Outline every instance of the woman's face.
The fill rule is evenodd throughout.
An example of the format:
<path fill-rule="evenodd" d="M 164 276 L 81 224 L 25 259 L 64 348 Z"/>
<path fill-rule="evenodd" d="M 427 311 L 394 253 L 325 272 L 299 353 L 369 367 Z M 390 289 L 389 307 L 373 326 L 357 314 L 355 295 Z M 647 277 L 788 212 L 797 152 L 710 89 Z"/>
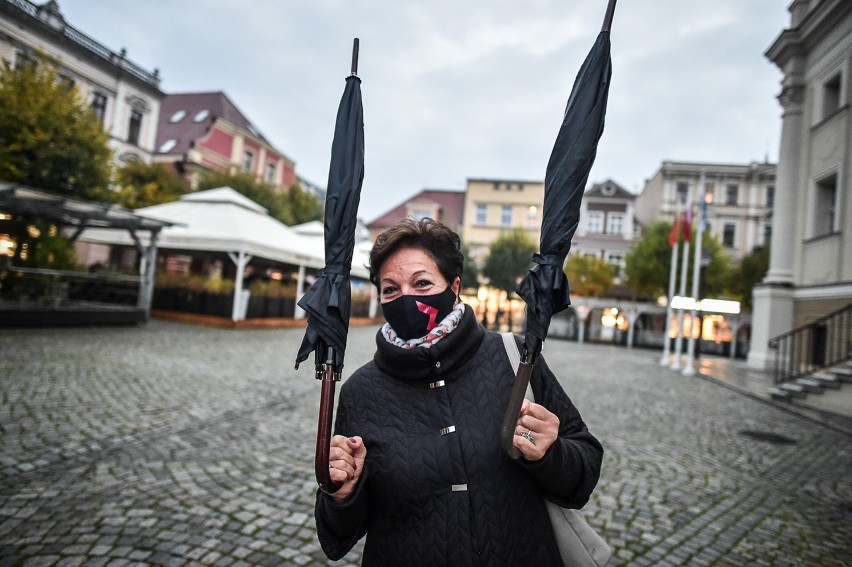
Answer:
<path fill-rule="evenodd" d="M 432 295 L 443 292 L 449 284 L 430 255 L 420 248 L 400 248 L 392 254 L 384 261 L 379 270 L 379 288 L 380 300 L 383 304 L 394 300 L 403 295 Z M 457 276 L 452 284 L 452 290 L 458 296 L 460 280 Z"/>

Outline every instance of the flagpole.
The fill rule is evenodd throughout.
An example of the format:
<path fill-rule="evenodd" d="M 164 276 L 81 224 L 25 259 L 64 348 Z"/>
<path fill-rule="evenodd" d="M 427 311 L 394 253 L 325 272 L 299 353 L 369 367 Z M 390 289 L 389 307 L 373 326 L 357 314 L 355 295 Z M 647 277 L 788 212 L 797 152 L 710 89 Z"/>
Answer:
<path fill-rule="evenodd" d="M 695 335 L 695 328 L 697 319 L 699 296 L 699 285 L 701 269 L 702 244 L 702 238 L 706 221 L 706 195 L 704 195 L 705 179 L 705 173 L 702 169 L 699 185 L 698 196 L 701 200 L 699 225 L 696 234 L 695 253 L 693 267 L 692 296 L 694 300 L 690 314 L 691 318 L 690 336 L 688 342 L 686 363 L 683 369 L 682 374 L 686 376 L 693 376 L 696 372 L 694 366 L 696 340 Z M 701 337 L 702 330 L 699 324 L 698 332 Z"/>
<path fill-rule="evenodd" d="M 670 346 L 670 332 L 672 316 L 672 301 L 675 290 L 677 264 L 679 241 L 679 231 L 678 227 L 680 211 L 680 204 L 678 200 L 675 207 L 674 224 L 672 231 L 676 236 L 672 244 L 670 235 L 670 244 L 672 248 L 669 283 L 666 313 L 666 321 L 664 333 L 664 348 L 660 363 L 661 366 L 668 366 L 670 363 L 669 359 L 671 347 Z"/>
<path fill-rule="evenodd" d="M 686 293 L 686 281 L 688 274 L 688 265 L 690 242 L 685 230 L 691 230 L 687 225 L 689 224 L 684 220 L 681 231 L 684 235 L 684 244 L 682 253 L 681 270 L 679 289 L 679 294 L 683 301 Z M 681 370 L 681 355 L 683 343 L 683 336 L 684 310 L 682 306 L 678 310 L 678 321 L 677 334 L 675 342 L 675 347 L 674 358 L 670 368 L 677 371 Z"/>

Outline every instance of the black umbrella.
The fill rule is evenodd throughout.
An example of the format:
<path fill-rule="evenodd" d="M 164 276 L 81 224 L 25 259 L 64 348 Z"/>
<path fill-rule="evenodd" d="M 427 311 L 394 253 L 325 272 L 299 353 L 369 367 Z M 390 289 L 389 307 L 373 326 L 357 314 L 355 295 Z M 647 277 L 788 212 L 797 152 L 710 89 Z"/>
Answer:
<path fill-rule="evenodd" d="M 353 45 L 352 73 L 346 80 L 346 86 L 339 106 L 333 140 L 325 207 L 324 239 L 325 243 L 325 267 L 319 271 L 315 282 L 297 304 L 307 312 L 308 327 L 296 358 L 296 368 L 314 351 L 316 378 L 322 380 L 322 384 L 315 463 L 316 477 L 321 488 L 330 493 L 339 489 L 340 485 L 331 481 L 329 473 L 329 456 L 335 385 L 340 380 L 344 359 L 351 307 L 350 273 L 353 254 L 357 214 L 364 172 L 364 131 L 360 79 L 356 76 L 359 44 L 357 37 Z"/>
<path fill-rule="evenodd" d="M 587 180 L 596 155 L 597 145 L 603 131 L 611 70 L 609 33 L 616 0 L 609 0 L 603 27 L 576 77 L 559 132 L 546 170 L 543 215 L 539 253 L 533 256 L 534 267 L 529 270 L 515 292 L 527 303 L 527 324 L 521 362 L 515 380 L 508 408 L 502 425 L 501 438 L 504 450 L 513 458 L 518 458 L 520 453 L 513 445 L 514 431 L 533 367 L 545 340 L 552 315 L 570 306 L 568 282 L 563 268 L 579 219 L 581 201 Z"/>

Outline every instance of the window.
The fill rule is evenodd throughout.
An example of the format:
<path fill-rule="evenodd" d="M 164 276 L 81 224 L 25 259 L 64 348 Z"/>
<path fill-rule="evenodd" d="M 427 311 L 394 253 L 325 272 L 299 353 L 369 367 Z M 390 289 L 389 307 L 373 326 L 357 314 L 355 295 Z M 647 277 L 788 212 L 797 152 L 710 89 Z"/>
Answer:
<path fill-rule="evenodd" d="M 169 139 L 160 146 L 158 150 L 159 153 L 167 153 L 173 149 L 177 144 L 177 139 Z"/>
<path fill-rule="evenodd" d="M 623 263 L 623 259 L 621 255 L 613 254 L 609 254 L 607 260 L 607 261 L 613 268 L 613 275 L 617 277 L 620 275 L 620 271 L 622 267 Z"/>
<path fill-rule="evenodd" d="M 421 209 L 415 209 L 411 211 L 409 217 L 418 220 L 422 220 L 428 218 L 432 218 L 430 211 Z"/>
<path fill-rule="evenodd" d="M 770 185 L 766 187 L 766 206 L 770 208 L 774 207 L 774 193 L 775 189 L 774 186 Z"/>
<path fill-rule="evenodd" d="M 726 188 L 726 197 L 725 204 L 728 205 L 733 206 L 737 205 L 738 201 L 738 184 L 729 184 Z"/>
<path fill-rule="evenodd" d="M 104 94 L 96 92 L 93 95 L 90 107 L 92 111 L 102 125 L 104 124 L 106 112 L 107 98 Z"/>
<path fill-rule="evenodd" d="M 677 201 L 681 202 L 685 202 L 689 187 L 688 182 L 678 182 L 676 188 Z"/>
<path fill-rule="evenodd" d="M 487 205 L 479 203 L 476 206 L 476 211 L 475 224 L 480 225 L 486 224 L 487 218 Z"/>
<path fill-rule="evenodd" d="M 23 51 L 18 51 L 16 55 L 15 68 L 20 69 L 25 66 L 29 65 L 33 67 L 37 66 L 38 62 L 35 56 L 31 53 Z"/>
<path fill-rule="evenodd" d="M 534 205 L 528 206 L 526 217 L 526 221 L 525 226 L 528 228 L 536 228 L 538 225 L 538 207 Z"/>
<path fill-rule="evenodd" d="M 621 235 L 624 229 L 623 226 L 623 215 L 619 214 L 608 214 L 608 227 L 607 232 L 608 234 Z"/>
<path fill-rule="evenodd" d="M 187 114 L 188 113 L 184 110 L 179 110 L 172 114 L 172 115 L 169 119 L 170 124 L 171 123 L 177 123 L 181 121 Z"/>
<path fill-rule="evenodd" d="M 816 183 L 816 190 L 814 214 L 814 231 L 813 236 L 820 236 L 832 233 L 834 230 L 834 222 L 837 192 L 837 173 L 821 180 Z"/>
<path fill-rule="evenodd" d="M 512 224 L 512 219 L 513 207 L 510 205 L 503 205 L 501 209 L 501 226 L 506 227 L 510 227 Z"/>
<path fill-rule="evenodd" d="M 243 156 L 243 160 L 242 167 L 243 171 L 250 171 L 252 170 L 254 155 L 251 151 L 245 150 Z"/>
<path fill-rule="evenodd" d="M 731 223 L 725 223 L 723 227 L 723 245 L 728 248 L 734 248 L 735 244 L 735 237 L 736 225 Z"/>
<path fill-rule="evenodd" d="M 823 86 L 823 109 L 822 116 L 824 119 L 840 108 L 841 96 L 841 81 L 840 72 L 826 82 Z"/>
<path fill-rule="evenodd" d="M 705 203 L 709 204 L 713 204 L 715 199 L 714 186 L 712 183 L 707 183 L 705 187 Z"/>
<path fill-rule="evenodd" d="M 133 108 L 131 112 L 128 129 L 127 142 L 138 146 L 140 136 L 142 120 L 142 113 L 140 110 Z"/>
<path fill-rule="evenodd" d="M 588 220 L 588 234 L 599 234 L 603 232 L 603 222 L 602 213 L 598 212 L 589 213 Z"/>
<path fill-rule="evenodd" d="M 266 174 L 266 182 L 269 184 L 274 184 L 275 180 L 276 168 L 275 163 L 267 163 Z"/>
<path fill-rule="evenodd" d="M 769 247 L 771 245 L 772 229 L 772 224 L 766 224 L 763 228 L 763 242 L 765 247 Z"/>
<path fill-rule="evenodd" d="M 210 112 L 208 109 L 204 109 L 195 114 L 193 118 L 193 122 L 199 123 L 206 119 L 210 114 Z"/>

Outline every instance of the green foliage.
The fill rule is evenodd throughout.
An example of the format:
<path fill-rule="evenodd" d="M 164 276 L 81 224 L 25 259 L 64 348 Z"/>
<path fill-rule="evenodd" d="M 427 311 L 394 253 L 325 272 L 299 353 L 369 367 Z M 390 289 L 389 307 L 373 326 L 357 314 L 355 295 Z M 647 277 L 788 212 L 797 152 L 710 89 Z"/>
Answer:
<path fill-rule="evenodd" d="M 602 259 L 578 254 L 573 254 L 569 256 L 565 270 L 572 292 L 580 296 L 591 297 L 604 297 L 613 286 L 614 274 L 614 267 Z"/>
<path fill-rule="evenodd" d="M 155 286 L 159 289 L 179 289 L 200 292 L 208 289 L 208 278 L 200 275 L 190 274 L 166 273 L 157 273 L 155 281 Z"/>
<path fill-rule="evenodd" d="M 289 284 L 282 284 L 281 282 L 273 280 L 257 280 L 252 282 L 249 288 L 252 296 L 259 297 L 294 298 L 296 294 L 296 290 L 295 285 Z"/>
<path fill-rule="evenodd" d="M 749 311 L 753 310 L 752 293 L 754 286 L 762 281 L 768 271 L 770 256 L 768 247 L 758 247 L 741 259 L 737 266 L 730 271 L 727 284 L 727 291 L 740 302 L 744 310 Z"/>
<path fill-rule="evenodd" d="M 256 179 L 254 175 L 245 172 L 231 174 L 210 171 L 203 173 L 199 181 L 198 190 L 203 190 L 227 186 L 242 194 L 267 209 L 270 215 L 285 224 L 290 225 L 300 224 L 314 220 L 322 220 L 323 216 L 322 204 L 311 194 L 301 189 L 300 185 L 294 185 L 282 192 L 270 185 Z"/>
<path fill-rule="evenodd" d="M 179 199 L 185 192 L 183 180 L 175 171 L 161 164 L 147 164 L 143 162 L 134 160 L 126 164 L 116 172 L 116 181 L 119 187 L 117 198 L 117 203 L 129 209 L 135 209 L 174 201 Z"/>
<path fill-rule="evenodd" d="M 625 268 L 626 284 L 639 294 L 646 294 L 656 297 L 667 295 L 671 261 L 671 249 L 668 239 L 672 224 L 665 221 L 659 221 L 646 228 L 642 236 L 628 251 L 625 257 Z M 730 260 L 718 238 L 705 231 L 702 241 L 703 257 L 709 257 L 709 263 L 703 266 L 700 284 L 700 293 L 702 297 L 721 296 L 725 290 Z M 688 262 L 687 291 L 691 293 L 691 283 L 693 271 L 695 247 L 691 245 Z M 682 260 L 682 243 L 678 253 L 678 266 Z M 676 277 L 680 278 L 680 267 Z"/>
<path fill-rule="evenodd" d="M 302 189 L 299 184 L 293 184 L 284 191 L 285 204 L 284 209 L 286 214 L 282 220 L 285 224 L 292 225 L 296 225 L 315 220 L 323 220 L 324 216 L 324 211 L 323 204 L 311 193 Z"/>
<path fill-rule="evenodd" d="M 58 235 L 53 236 L 43 236 L 38 239 L 34 261 L 34 267 L 61 270 L 76 270 L 79 268 L 76 260 L 76 255 L 73 245 L 69 240 Z"/>
<path fill-rule="evenodd" d="M 532 256 L 537 250 L 536 246 L 523 229 L 516 229 L 501 235 L 491 245 L 481 273 L 488 279 L 491 287 L 505 291 L 510 294 L 514 291 L 520 281 L 530 268 L 532 264 Z"/>
<path fill-rule="evenodd" d="M 32 63 L 25 63 L 16 69 L 9 61 L 4 60 L 0 69 L 0 179 L 17 182 L 37 188 L 77 197 L 105 201 L 111 201 L 111 193 L 108 187 L 110 176 L 111 151 L 108 145 L 109 136 L 97 118 L 83 102 L 76 88 L 61 79 L 55 66 L 43 57 Z"/>
<path fill-rule="evenodd" d="M 625 268 L 626 284 L 638 293 L 650 295 L 656 297 L 667 293 L 671 254 L 671 249 L 668 243 L 668 237 L 672 225 L 664 221 L 660 221 L 651 225 L 644 230 L 642 236 L 628 251 L 625 256 Z"/>
<path fill-rule="evenodd" d="M 471 254 L 470 249 L 463 240 L 461 243 L 461 249 L 464 259 L 463 265 L 462 286 L 463 289 L 475 289 L 479 287 L 479 269 L 475 260 Z"/>

